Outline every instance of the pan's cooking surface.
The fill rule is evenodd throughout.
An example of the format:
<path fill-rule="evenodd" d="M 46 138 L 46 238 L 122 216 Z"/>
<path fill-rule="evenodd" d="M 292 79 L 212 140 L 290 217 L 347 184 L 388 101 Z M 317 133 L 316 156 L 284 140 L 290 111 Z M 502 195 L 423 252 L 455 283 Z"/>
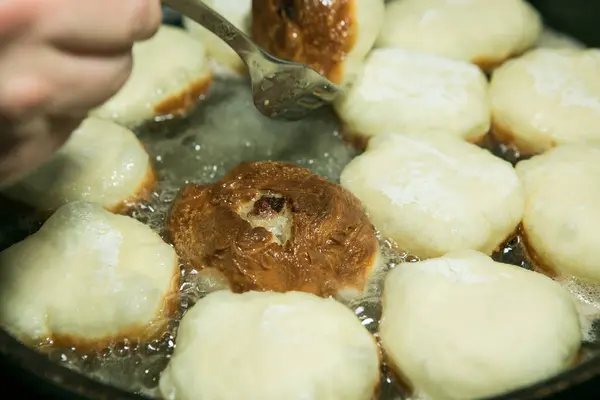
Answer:
<path fill-rule="evenodd" d="M 137 131 L 153 159 L 160 179 L 152 199 L 133 210 L 132 215 L 162 233 L 164 217 L 178 189 L 187 182 L 205 183 L 214 182 L 241 161 L 278 160 L 306 166 L 314 172 L 337 182 L 344 166 L 358 153 L 339 137 L 337 120 L 329 110 L 323 110 L 310 119 L 292 123 L 268 120 L 253 109 L 248 85 L 242 80 L 217 80 L 205 99 L 188 118 L 149 123 Z M 50 358 L 57 363 L 82 372 L 103 382 L 132 391 L 153 395 L 160 373 L 165 366 L 174 344 L 174 332 L 170 338 L 135 348 L 127 344 L 116 346 L 95 357 L 82 357 L 73 349 L 57 349 L 50 351 Z M 35 222 L 28 213 L 12 204 L 4 204 L 0 209 L 0 250 L 19 240 L 39 227 L 39 222 Z M 512 240 L 496 255 L 495 259 L 529 268 L 517 238 Z M 362 303 L 353 305 L 358 316 L 371 331 L 376 330 L 379 311 L 377 306 L 363 299 Z M 186 308 L 203 294 L 194 283 L 194 275 L 184 275 L 182 287 L 182 308 Z M 395 386 L 388 382 L 383 385 L 381 398 L 386 400 L 404 398 Z M 584 346 L 583 360 L 600 353 L 596 347 L 593 326 L 587 338 L 592 341 Z M 584 290 L 575 282 L 569 283 L 585 301 L 591 301 L 590 309 L 595 310 L 594 296 Z M 384 241 L 389 266 L 404 261 L 407 257 L 394 254 Z M 375 286 L 371 293 L 377 295 L 380 288 Z"/>
<path fill-rule="evenodd" d="M 289 162 L 304 166 L 316 173 L 337 182 L 342 169 L 358 152 L 343 141 L 337 132 L 338 122 L 330 110 L 322 110 L 312 118 L 297 122 L 274 121 L 260 115 L 253 107 L 248 84 L 241 80 L 216 81 L 205 99 L 196 110 L 185 119 L 176 119 L 150 123 L 137 130 L 153 160 L 159 177 L 159 183 L 151 199 L 135 209 L 131 215 L 161 232 L 166 213 L 179 188 L 187 182 L 204 183 L 215 182 L 240 161 L 276 160 Z M 132 391 L 151 394 L 156 385 L 159 374 L 165 366 L 173 346 L 173 335 L 163 341 L 136 348 L 125 345 L 117 346 L 96 357 L 82 357 L 73 349 L 51 350 L 50 357 L 55 361 L 107 383 Z M 0 248 L 5 248 L 36 230 L 40 226 L 26 210 L 15 211 L 18 207 L 10 202 L 0 208 Z M 182 290 L 184 308 L 203 294 L 193 282 L 193 276 L 184 275 Z M 375 328 L 376 311 L 361 308 L 357 310 L 367 326 Z"/>

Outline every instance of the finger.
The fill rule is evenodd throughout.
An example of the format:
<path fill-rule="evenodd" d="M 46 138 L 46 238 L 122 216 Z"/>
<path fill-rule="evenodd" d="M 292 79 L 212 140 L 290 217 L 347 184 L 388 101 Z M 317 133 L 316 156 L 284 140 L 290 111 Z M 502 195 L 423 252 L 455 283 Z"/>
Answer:
<path fill-rule="evenodd" d="M 49 159 L 55 151 L 61 147 L 80 123 L 80 119 L 53 118 L 41 115 L 16 124 L 12 123 L 7 123 L 0 118 L 3 123 L 0 133 L 0 188 L 9 184 Z"/>
<path fill-rule="evenodd" d="M 4 117 L 13 120 L 22 120 L 39 113 L 52 96 L 52 90 L 50 84 L 43 78 L 37 75 L 31 74 L 27 74 L 15 76 L 8 80 L 2 79 L 3 74 L 0 73 L 0 111 Z"/>
<path fill-rule="evenodd" d="M 78 117 L 85 116 L 89 110 L 98 106 L 115 94 L 127 80 L 130 74 L 132 65 L 132 57 L 129 51 L 102 56 L 96 55 L 80 55 L 66 54 L 53 49 L 45 48 L 23 53 L 18 57 L 19 63 L 13 67 L 20 73 L 7 74 L 15 78 L 0 81 L 0 110 L 8 117 L 20 120 L 43 111 L 55 115 Z M 47 66 L 42 69 L 36 67 L 40 65 Z"/>
<path fill-rule="evenodd" d="M 130 75 L 132 67 L 132 56 L 130 52 L 124 52 L 119 54 L 113 54 L 109 56 L 77 55 L 70 56 L 62 54 L 60 59 L 56 61 L 56 67 L 47 73 L 47 79 L 54 83 L 52 91 L 55 93 L 45 108 L 51 113 L 56 115 L 85 116 L 89 110 L 99 106 L 115 94 L 126 82 Z"/>
<path fill-rule="evenodd" d="M 92 1 L 70 0 L 26 0 L 29 1 L 41 1 L 47 4 L 37 16 L 41 33 L 56 46 L 65 49 L 84 52 L 110 51 L 128 48 L 134 42 L 150 38 L 159 28 L 161 21 L 161 2 L 157 0 L 114 0 Z"/>
<path fill-rule="evenodd" d="M 22 30 L 27 29 L 31 21 L 35 11 L 30 8 L 23 7 L 23 4 L 18 0 L 6 0 L 4 1 L 0 0 L 0 38 L 3 38 L 17 30 Z"/>

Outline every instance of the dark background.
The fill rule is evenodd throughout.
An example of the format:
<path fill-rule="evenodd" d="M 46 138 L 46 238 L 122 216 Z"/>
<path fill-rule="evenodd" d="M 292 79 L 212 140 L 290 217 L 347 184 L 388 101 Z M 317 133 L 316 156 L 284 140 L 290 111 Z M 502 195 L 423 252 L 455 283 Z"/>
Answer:
<path fill-rule="evenodd" d="M 600 47 L 600 0 L 531 0 L 530 2 L 540 10 L 545 19 L 547 24 L 562 32 L 567 33 L 592 47 Z M 12 359 L 0 357 L 0 385 L 3 389 L 3 393 L 0 398 L 21 398 L 25 397 L 49 399 L 82 399 L 84 398 L 67 394 L 58 387 L 35 378 L 28 371 L 28 363 L 22 360 L 26 367 L 21 367 Z M 598 377 L 561 393 L 547 398 L 549 400 L 600 400 L 600 375 Z M 165 22 L 178 25 L 180 21 L 179 15 L 167 9 L 164 15 Z M 104 392 L 104 399 L 134 399 L 135 397 L 114 391 L 114 393 Z M 71 376 L 79 384 L 91 388 L 98 385 L 79 376 Z M 38 359 L 31 363 L 42 369 L 47 367 L 45 363 L 40 364 Z M 68 373 L 63 379 L 72 382 Z"/>

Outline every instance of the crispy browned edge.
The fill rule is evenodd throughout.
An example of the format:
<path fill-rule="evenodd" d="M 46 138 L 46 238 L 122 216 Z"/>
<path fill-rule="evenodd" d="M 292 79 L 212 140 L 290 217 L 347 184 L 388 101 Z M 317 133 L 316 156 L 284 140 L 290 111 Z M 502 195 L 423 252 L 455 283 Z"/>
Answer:
<path fill-rule="evenodd" d="M 153 108 L 156 116 L 173 115 L 180 115 L 184 114 L 197 104 L 199 98 L 207 92 L 212 83 L 212 74 L 208 71 L 206 75 L 190 83 L 185 89 L 178 93 L 170 96 L 162 100 L 157 104 Z"/>
<path fill-rule="evenodd" d="M 146 174 L 144 178 L 140 183 L 134 193 L 126 199 L 112 206 L 104 207 L 109 211 L 115 214 L 124 214 L 137 204 L 148 199 L 151 195 L 156 184 L 157 178 L 154 168 L 151 162 L 149 161 Z"/>
<path fill-rule="evenodd" d="M 48 338 L 20 338 L 22 342 L 43 352 L 47 352 L 53 348 L 75 348 L 79 353 L 86 354 L 93 354 L 108 348 L 113 344 L 119 344 L 127 342 L 132 345 L 143 343 L 147 343 L 165 337 L 170 331 L 170 322 L 179 316 L 179 293 L 180 273 L 178 260 L 176 260 L 173 270 L 173 275 L 171 281 L 171 286 L 163 299 L 163 303 L 159 306 L 154 319 L 146 324 L 130 326 L 122 330 L 116 335 L 92 339 L 70 335 L 52 335 Z M 52 343 L 41 346 L 40 343 Z"/>
<path fill-rule="evenodd" d="M 519 153 L 523 157 L 528 157 L 540 154 L 540 151 L 538 150 L 522 144 L 517 144 L 516 135 L 508 129 L 501 124 L 498 120 L 493 118 L 492 120 L 492 124 L 489 135 L 493 136 L 493 139 L 505 145 L 509 148 Z M 551 147 L 555 147 L 557 143 L 551 140 Z"/>
<path fill-rule="evenodd" d="M 356 149 L 360 151 L 364 151 L 367 147 L 370 139 L 375 136 L 365 136 L 360 133 L 352 131 L 343 121 L 341 117 L 337 115 L 340 127 L 339 130 L 340 137 L 346 142 Z M 478 144 L 483 143 L 488 133 L 487 132 L 477 137 L 464 141 L 474 144 Z"/>
<path fill-rule="evenodd" d="M 516 58 L 521 56 L 534 47 L 529 45 L 526 49 L 510 53 L 507 56 L 494 58 L 490 57 L 479 57 L 472 60 L 471 59 L 471 63 L 477 65 L 480 69 L 486 73 L 492 72 L 493 70 L 509 60 L 513 58 Z"/>

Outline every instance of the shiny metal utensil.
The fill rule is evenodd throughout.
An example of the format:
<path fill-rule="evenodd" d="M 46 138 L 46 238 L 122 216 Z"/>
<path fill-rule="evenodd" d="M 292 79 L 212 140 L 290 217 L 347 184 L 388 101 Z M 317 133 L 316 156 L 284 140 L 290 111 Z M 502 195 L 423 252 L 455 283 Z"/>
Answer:
<path fill-rule="evenodd" d="M 242 32 L 200 0 L 163 0 L 163 3 L 194 20 L 218 36 L 232 48 L 241 58 L 247 66 L 250 74 L 254 104 L 261 113 L 272 118 L 295 120 L 302 119 L 312 111 L 332 101 L 339 91 L 339 87 L 312 69 L 304 65 L 281 60 L 271 56 L 254 43 Z"/>

